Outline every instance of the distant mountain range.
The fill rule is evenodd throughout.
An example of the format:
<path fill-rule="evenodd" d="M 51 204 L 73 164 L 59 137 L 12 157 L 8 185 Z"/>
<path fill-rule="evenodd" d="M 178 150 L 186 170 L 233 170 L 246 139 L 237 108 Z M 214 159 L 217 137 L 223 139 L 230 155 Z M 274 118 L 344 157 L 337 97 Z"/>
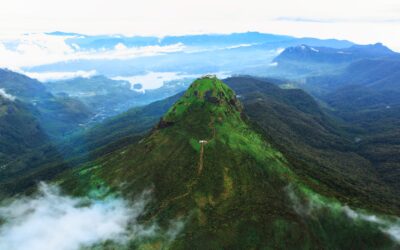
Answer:
<path fill-rule="evenodd" d="M 270 73 L 281 77 L 298 78 L 303 78 L 317 75 L 336 74 L 344 70 L 350 64 L 362 60 L 400 60 L 400 55 L 381 44 L 377 43 L 372 45 L 353 45 L 347 48 L 317 47 L 303 44 L 298 46 L 286 48 L 282 53 L 273 60 L 277 67 L 270 70 Z"/>
<path fill-rule="evenodd" d="M 101 76 L 94 76 L 89 78 L 78 77 L 73 79 L 43 83 L 47 90 L 56 96 L 73 98 L 78 100 L 85 104 L 94 114 L 91 118 L 90 123 L 95 123 L 123 112 L 132 107 L 148 104 L 155 101 L 163 99 L 176 94 L 186 89 L 191 79 L 171 80 L 164 83 L 164 85 L 158 88 L 149 90 L 135 89 L 130 82 L 121 80 L 114 80 Z"/>
<path fill-rule="evenodd" d="M 280 63 L 291 60 L 296 61 L 302 61 L 305 63 L 309 62 L 320 63 L 348 63 L 356 60 L 363 59 L 390 57 L 398 54 L 394 52 L 382 44 L 380 43 L 370 45 L 353 45 L 347 48 L 342 48 L 338 49 L 329 47 L 315 47 L 303 44 L 295 47 L 290 47 L 285 49 L 274 61 Z"/>
<path fill-rule="evenodd" d="M 304 44 L 321 47 L 345 48 L 354 44 L 346 41 L 331 39 L 299 38 L 254 32 L 227 34 L 196 35 L 155 37 L 142 37 L 136 36 L 130 37 L 114 35 L 104 36 L 91 36 L 76 34 L 57 32 L 45 34 L 50 39 L 54 39 L 58 42 L 63 39 L 64 48 L 68 57 L 60 57 L 54 62 L 42 62 L 35 64 L 23 66 L 21 69 L 28 73 L 41 74 L 71 72 L 90 72 L 95 71 L 99 74 L 109 77 L 115 77 L 141 75 L 147 72 L 175 72 L 187 74 L 202 74 L 224 72 L 247 74 L 253 74 L 262 72 L 269 67 L 273 58 L 284 48 Z M 15 41 L 7 47 L 14 48 L 20 41 Z"/>
<path fill-rule="evenodd" d="M 297 38 L 291 36 L 268 34 L 256 32 L 251 32 L 227 34 L 203 34 L 193 35 L 171 36 L 160 37 L 148 36 L 136 36 L 108 35 L 92 36 L 74 33 L 56 32 L 46 33 L 49 35 L 70 37 L 65 41 L 70 45 L 75 44 L 84 49 L 110 49 L 119 44 L 123 44 L 128 47 L 141 46 L 155 46 L 153 45 L 165 46 L 180 43 L 192 47 L 207 47 L 212 48 L 230 46 L 236 46 L 242 44 L 277 44 L 279 43 L 289 45 L 287 44 L 299 43 L 310 44 L 316 46 L 322 46 L 338 48 L 342 48 L 353 45 L 349 41 L 333 39 Z"/>

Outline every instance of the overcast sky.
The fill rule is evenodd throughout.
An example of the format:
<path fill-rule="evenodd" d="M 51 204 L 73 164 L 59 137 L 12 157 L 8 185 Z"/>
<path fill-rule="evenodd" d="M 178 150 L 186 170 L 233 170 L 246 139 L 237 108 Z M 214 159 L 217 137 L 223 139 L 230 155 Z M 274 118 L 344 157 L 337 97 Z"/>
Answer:
<path fill-rule="evenodd" d="M 0 9 L 0 36 L 5 37 L 20 33 L 51 31 L 59 30 L 89 34 L 163 35 L 170 34 L 209 33 L 224 33 L 248 31 L 257 31 L 271 33 L 328 38 L 328 37 L 346 39 L 361 43 L 372 43 L 380 41 L 395 49 L 400 51 L 400 1 L 396 0 L 302 0 L 199 0 L 195 1 L 189 0 L 44 0 L 3 0 Z"/>

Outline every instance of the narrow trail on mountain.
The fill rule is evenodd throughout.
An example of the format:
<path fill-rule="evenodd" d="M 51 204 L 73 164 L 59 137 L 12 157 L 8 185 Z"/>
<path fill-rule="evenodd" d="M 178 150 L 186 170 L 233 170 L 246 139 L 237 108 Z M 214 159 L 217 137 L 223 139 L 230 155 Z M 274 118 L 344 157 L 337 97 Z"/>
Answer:
<path fill-rule="evenodd" d="M 200 152 L 199 165 L 197 174 L 199 175 L 201 174 L 203 169 L 204 155 L 204 146 L 216 137 L 215 120 L 212 116 L 209 125 L 210 129 L 211 127 L 212 133 L 212 138 L 207 140 L 201 140 L 199 141 L 200 145 Z"/>
<path fill-rule="evenodd" d="M 200 153 L 200 157 L 199 162 L 198 173 L 196 174 L 200 175 L 203 169 L 203 165 L 204 149 L 204 144 L 208 143 L 205 141 L 199 144 L 201 144 Z"/>
<path fill-rule="evenodd" d="M 192 191 L 194 186 L 197 184 L 199 176 L 200 176 L 203 170 L 204 166 L 204 146 L 212 140 L 216 138 L 216 134 L 215 121 L 214 117 L 212 117 L 208 127 L 210 127 L 212 131 L 212 135 L 211 139 L 207 140 L 201 140 L 199 141 L 200 145 L 200 151 L 198 167 L 197 172 L 197 176 L 188 184 L 188 188 L 187 192 L 184 193 L 178 196 L 177 196 L 165 201 L 160 207 L 157 212 L 148 219 L 147 222 L 151 221 L 154 218 L 164 209 L 172 202 L 186 197 L 190 195 Z"/>

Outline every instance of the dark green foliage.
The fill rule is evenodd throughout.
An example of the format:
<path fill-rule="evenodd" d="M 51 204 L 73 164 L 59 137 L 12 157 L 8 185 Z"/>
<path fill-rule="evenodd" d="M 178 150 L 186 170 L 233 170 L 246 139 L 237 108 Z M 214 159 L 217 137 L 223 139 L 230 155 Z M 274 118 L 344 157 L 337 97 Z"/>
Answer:
<path fill-rule="evenodd" d="M 371 162 L 381 180 L 392 188 L 398 197 L 400 190 L 400 185 L 398 179 L 400 175 L 400 162 L 398 156 L 400 144 L 399 140 L 400 112 L 400 61 L 394 57 L 390 59 L 375 59 L 363 60 L 353 63 L 341 74 L 329 76 L 318 77 L 309 81 L 307 88 L 316 93 L 318 97 L 326 103 L 330 113 L 346 122 L 347 126 L 346 130 L 351 134 L 356 146 L 355 152 Z M 319 92 L 314 90 L 321 88 L 323 91 Z"/>
<path fill-rule="evenodd" d="M 382 181 L 380 175 L 373 167 L 373 163 L 362 154 L 358 153 L 358 146 L 353 137 L 333 118 L 326 115 L 312 97 L 298 89 L 282 89 L 261 79 L 249 77 L 233 77 L 225 80 L 241 97 L 246 113 L 261 129 L 289 160 L 299 175 L 311 177 L 330 188 L 329 195 L 334 195 L 358 206 L 372 206 L 376 209 L 385 209 L 390 213 L 398 213 L 400 208 L 399 201 L 395 198 L 398 194 L 394 186 Z"/>
<path fill-rule="evenodd" d="M 34 118 L 25 105 L 19 101 L 11 101 L 0 96 L 0 165 L 0 169 L 6 168 L 7 163 L 13 160 L 17 157 L 35 149 L 37 147 L 41 145 L 48 140 L 38 121 Z"/>

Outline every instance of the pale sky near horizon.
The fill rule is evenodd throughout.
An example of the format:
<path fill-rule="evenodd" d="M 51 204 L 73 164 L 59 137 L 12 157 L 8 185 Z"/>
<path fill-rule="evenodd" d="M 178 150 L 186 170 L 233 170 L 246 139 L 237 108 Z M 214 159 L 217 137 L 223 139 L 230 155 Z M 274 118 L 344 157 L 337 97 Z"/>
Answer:
<path fill-rule="evenodd" d="M 311 37 L 347 39 L 363 44 L 381 42 L 400 52 L 400 1 L 396 0 L 338 0 L 334 1 L 314 0 L 245 0 L 204 0 L 200 1 L 180 0 L 112 0 L 3 0 L 0 10 L 0 37 L 7 37 L 22 33 L 62 31 L 90 34 L 156 35 L 161 36 L 173 34 L 214 33 L 225 33 L 251 31 L 258 31 L 267 33 L 284 34 L 302 37 L 307 36 Z"/>

